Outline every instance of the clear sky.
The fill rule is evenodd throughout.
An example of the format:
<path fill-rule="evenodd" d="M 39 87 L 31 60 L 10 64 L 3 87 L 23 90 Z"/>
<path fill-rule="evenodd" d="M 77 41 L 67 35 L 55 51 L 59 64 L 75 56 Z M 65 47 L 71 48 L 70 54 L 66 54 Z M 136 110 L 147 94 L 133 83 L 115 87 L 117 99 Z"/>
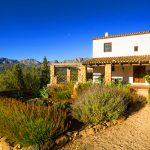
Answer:
<path fill-rule="evenodd" d="M 110 35 L 114 34 L 123 33 L 127 33 L 141 31 L 150 30 L 150 0 L 0 0 L 0 57 L 4 57 L 21 60 L 27 58 L 34 58 L 41 61 L 45 55 L 49 60 L 56 60 L 70 59 L 78 57 L 92 57 L 92 38 L 95 37 L 103 36 L 105 32 L 109 32 Z"/>

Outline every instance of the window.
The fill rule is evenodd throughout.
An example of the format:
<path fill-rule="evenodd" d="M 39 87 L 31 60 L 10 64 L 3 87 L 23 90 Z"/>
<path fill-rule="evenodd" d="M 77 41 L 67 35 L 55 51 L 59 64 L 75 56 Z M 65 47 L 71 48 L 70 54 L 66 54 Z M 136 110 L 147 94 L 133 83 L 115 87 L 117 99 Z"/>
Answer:
<path fill-rule="evenodd" d="M 134 46 L 134 51 L 137 52 L 138 50 L 138 46 Z"/>
<path fill-rule="evenodd" d="M 104 52 L 111 52 L 112 50 L 112 43 L 104 43 Z"/>
<path fill-rule="evenodd" d="M 115 66 L 112 66 L 112 71 L 115 71 Z"/>

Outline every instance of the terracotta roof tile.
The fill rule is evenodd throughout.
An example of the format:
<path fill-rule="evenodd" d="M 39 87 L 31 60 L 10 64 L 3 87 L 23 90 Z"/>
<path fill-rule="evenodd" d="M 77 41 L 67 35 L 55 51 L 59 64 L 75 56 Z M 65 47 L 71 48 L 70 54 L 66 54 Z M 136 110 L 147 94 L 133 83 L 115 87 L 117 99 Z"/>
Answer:
<path fill-rule="evenodd" d="M 137 32 L 125 34 L 111 35 L 107 37 L 103 36 L 105 37 L 98 37 L 92 39 L 94 40 L 104 39 L 113 38 L 121 37 L 128 36 L 138 35 L 145 34 L 150 34 L 150 30 L 146 31 L 140 32 Z"/>
<path fill-rule="evenodd" d="M 129 56 L 113 57 L 108 57 L 96 58 L 92 58 L 87 60 L 82 63 L 84 65 L 89 65 L 100 64 L 98 65 L 105 64 L 111 64 L 109 63 L 113 64 L 117 64 L 122 63 L 120 64 L 131 63 L 136 63 L 134 64 L 139 63 L 150 63 L 150 55 L 141 55 L 139 56 Z"/>

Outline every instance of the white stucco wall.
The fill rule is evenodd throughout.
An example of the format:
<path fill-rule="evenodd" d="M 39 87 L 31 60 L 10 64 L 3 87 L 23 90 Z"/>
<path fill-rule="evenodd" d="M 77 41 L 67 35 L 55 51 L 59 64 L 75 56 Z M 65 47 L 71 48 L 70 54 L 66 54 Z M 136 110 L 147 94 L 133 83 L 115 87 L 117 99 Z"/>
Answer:
<path fill-rule="evenodd" d="M 112 38 L 105 39 L 93 40 L 93 56 L 94 58 L 99 57 L 108 57 L 123 56 L 140 55 L 150 55 L 150 34 L 143 34 L 139 35 L 127 36 L 122 37 Z M 104 52 L 104 43 L 109 43 L 111 42 L 112 44 L 112 52 Z M 134 46 L 138 46 L 138 52 L 134 52 Z"/>

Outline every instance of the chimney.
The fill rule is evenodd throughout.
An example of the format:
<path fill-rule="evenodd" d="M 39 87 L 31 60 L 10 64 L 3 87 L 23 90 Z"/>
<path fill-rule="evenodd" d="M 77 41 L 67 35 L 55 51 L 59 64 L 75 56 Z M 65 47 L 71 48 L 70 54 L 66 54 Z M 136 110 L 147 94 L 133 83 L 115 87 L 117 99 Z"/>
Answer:
<path fill-rule="evenodd" d="M 108 32 L 105 32 L 105 37 L 108 37 Z"/>

